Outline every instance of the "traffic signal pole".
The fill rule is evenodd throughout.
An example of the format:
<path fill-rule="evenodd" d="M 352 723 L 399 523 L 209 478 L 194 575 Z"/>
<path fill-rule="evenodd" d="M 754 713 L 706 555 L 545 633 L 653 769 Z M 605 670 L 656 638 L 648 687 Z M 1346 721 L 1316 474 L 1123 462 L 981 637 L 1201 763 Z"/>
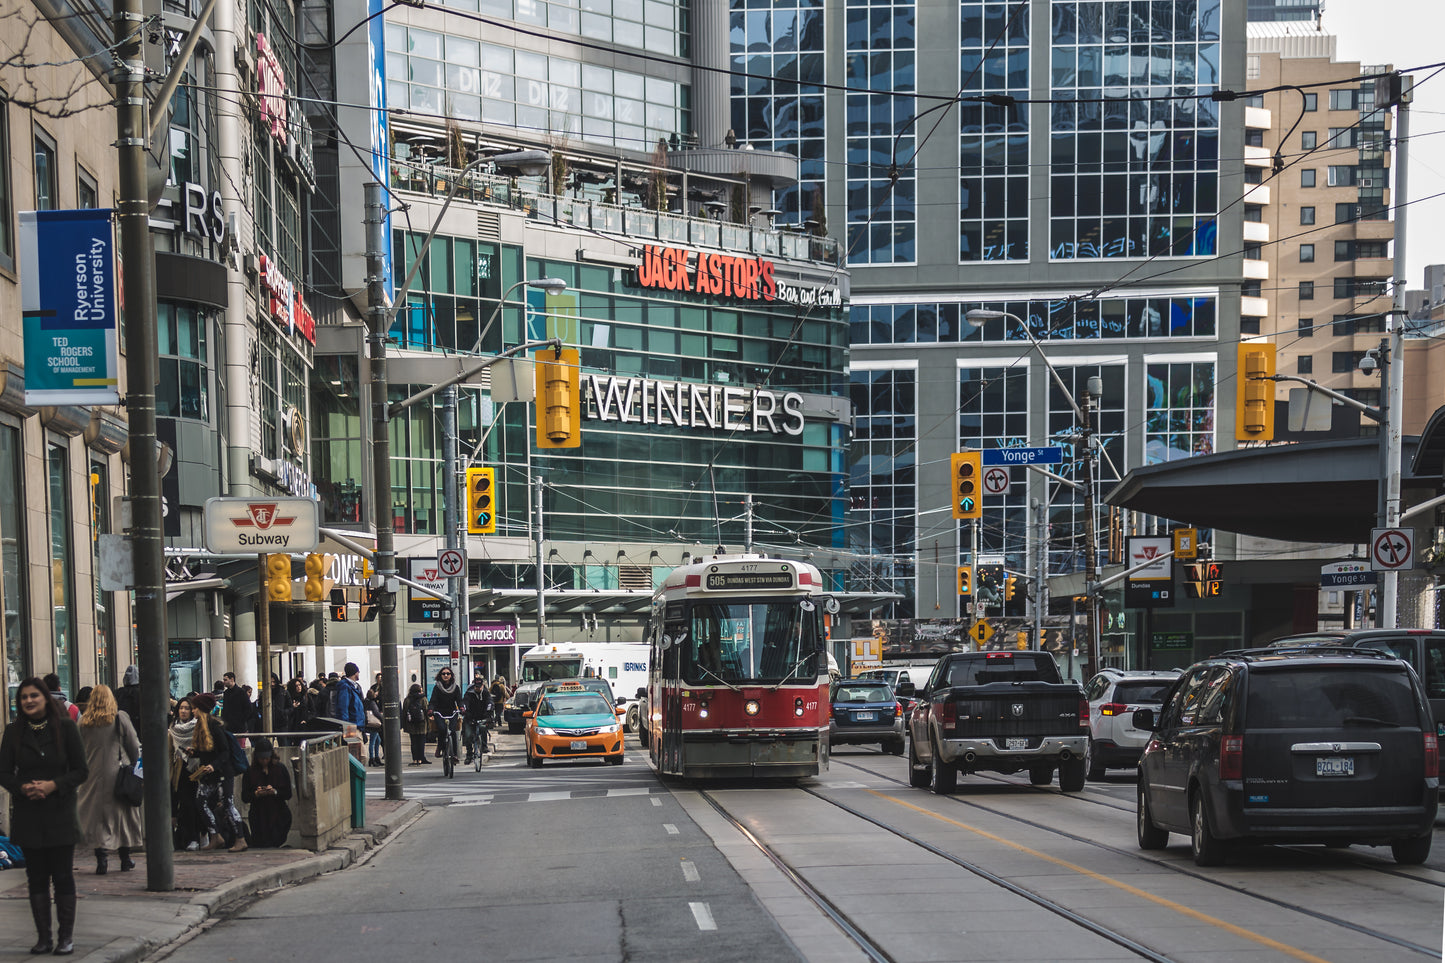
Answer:
<path fill-rule="evenodd" d="M 443 520 L 446 547 L 450 550 L 462 550 L 459 526 L 461 515 L 457 510 L 459 495 L 458 474 L 457 413 L 457 388 L 453 385 L 445 388 L 442 394 L 443 490 L 444 505 Z M 465 561 L 460 577 L 448 577 L 449 600 L 451 608 L 449 623 L 449 651 L 454 654 L 454 678 L 464 678 L 455 663 L 463 657 L 463 648 L 469 617 L 459 597 L 458 585 L 465 587 L 468 567 Z M 469 683 L 470 673 L 465 676 Z"/>
<path fill-rule="evenodd" d="M 1406 245 L 1408 208 L 1409 108 L 1413 83 L 1413 77 L 1401 77 L 1401 96 L 1396 106 L 1395 179 L 1392 196 L 1394 223 L 1394 273 L 1393 310 L 1389 316 L 1389 338 L 1387 378 L 1384 394 L 1385 423 L 1382 427 L 1386 457 L 1384 485 L 1385 497 L 1383 527 L 1396 528 L 1400 523 L 1403 396 L 1403 332 L 1408 315 L 1405 308 L 1407 281 Z M 1398 620 L 1398 571 L 1389 570 L 1382 573 L 1377 627 L 1395 628 Z"/>

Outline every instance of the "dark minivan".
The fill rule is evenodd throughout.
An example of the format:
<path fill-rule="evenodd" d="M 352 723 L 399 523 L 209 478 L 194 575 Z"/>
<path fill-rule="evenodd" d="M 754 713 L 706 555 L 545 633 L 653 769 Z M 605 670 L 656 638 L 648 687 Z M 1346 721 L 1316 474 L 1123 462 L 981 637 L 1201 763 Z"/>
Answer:
<path fill-rule="evenodd" d="M 1409 663 L 1424 686 L 1438 735 L 1445 735 L 1445 630 L 1412 628 L 1361 629 L 1296 636 L 1288 636 L 1270 643 L 1271 647 L 1292 647 L 1306 643 L 1347 646 L 1372 649 L 1386 652 Z"/>
<path fill-rule="evenodd" d="M 1139 762 L 1137 837 L 1142 849 L 1164 849 L 1170 832 L 1189 835 L 1196 864 L 1218 865 L 1234 841 L 1389 845 L 1397 862 L 1417 865 L 1428 857 L 1438 802 L 1438 739 L 1422 686 L 1409 665 L 1382 652 L 1341 646 L 1274 648 L 1223 653 L 1188 668 L 1165 697 L 1161 710 L 1136 711 L 1135 726 L 1154 733 Z"/>

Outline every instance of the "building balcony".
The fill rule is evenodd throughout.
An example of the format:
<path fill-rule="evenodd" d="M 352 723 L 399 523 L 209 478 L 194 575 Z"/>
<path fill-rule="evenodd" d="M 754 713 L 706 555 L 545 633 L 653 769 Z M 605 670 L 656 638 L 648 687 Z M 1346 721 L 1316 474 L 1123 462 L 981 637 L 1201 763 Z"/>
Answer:
<path fill-rule="evenodd" d="M 1388 278 L 1393 276 L 1394 264 L 1391 258 L 1361 258 L 1354 261 L 1354 276 L 1358 278 L 1364 277 L 1373 278 Z"/>
<path fill-rule="evenodd" d="M 639 205 L 609 203 L 591 197 L 549 194 L 534 187 L 545 183 L 545 178 L 516 178 L 484 172 L 472 172 L 456 191 L 456 199 L 479 205 L 500 207 L 519 212 L 545 225 L 572 226 L 588 232 L 612 235 L 630 241 L 702 248 L 834 265 L 841 263 L 842 245 L 834 238 L 811 233 L 797 225 L 773 225 L 768 212 L 750 212 L 745 223 L 727 220 L 727 205 L 717 202 L 705 206 L 718 212 L 715 216 L 695 216 L 675 211 L 653 209 Z M 441 199 L 448 195 L 461 171 L 439 165 L 409 164 L 403 161 L 392 163 L 392 189 Z"/>
<path fill-rule="evenodd" d="M 1264 260 L 1258 260 L 1244 259 L 1243 264 L 1243 278 L 1251 280 L 1266 280 L 1270 278 L 1269 262 Z"/>
<path fill-rule="evenodd" d="M 1246 165 L 1265 168 L 1269 167 L 1273 161 L 1269 149 L 1262 147 L 1245 145 L 1244 150 L 1244 160 Z"/>
<path fill-rule="evenodd" d="M 1242 317 L 1263 318 L 1269 316 L 1269 304 L 1268 299 L 1262 297 L 1242 296 L 1240 308 Z"/>
<path fill-rule="evenodd" d="M 1268 205 L 1270 202 L 1270 185 L 1266 184 L 1258 184 L 1254 185 L 1246 185 L 1246 189 L 1243 198 L 1244 203 L 1262 205 Z"/>
<path fill-rule="evenodd" d="M 1272 128 L 1272 111 L 1268 109 L 1250 106 L 1245 106 L 1245 125 L 1247 129 L 1268 130 Z"/>
<path fill-rule="evenodd" d="M 1356 240 L 1393 240 L 1395 233 L 1394 221 L 1387 219 L 1380 220 L 1361 220 L 1354 223 L 1354 235 Z"/>
<path fill-rule="evenodd" d="M 1243 241 L 1250 242 L 1268 243 L 1270 239 L 1270 231 L 1268 223 L 1253 221 L 1243 221 Z"/>

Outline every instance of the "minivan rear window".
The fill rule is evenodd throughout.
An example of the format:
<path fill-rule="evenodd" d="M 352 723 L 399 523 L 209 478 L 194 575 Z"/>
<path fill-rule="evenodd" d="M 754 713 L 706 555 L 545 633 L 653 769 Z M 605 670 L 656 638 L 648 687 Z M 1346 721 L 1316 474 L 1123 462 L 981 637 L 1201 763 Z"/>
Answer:
<path fill-rule="evenodd" d="M 1156 704 L 1162 702 L 1164 696 L 1175 682 L 1172 678 L 1160 681 L 1130 681 L 1117 683 L 1113 695 L 1113 701 L 1127 704 L 1146 703 Z"/>
<path fill-rule="evenodd" d="M 1413 688 L 1404 671 L 1363 671 L 1354 665 L 1327 668 L 1293 669 L 1282 671 L 1254 671 L 1249 676 L 1246 723 L 1249 728 L 1289 728 L 1366 726 L 1380 724 L 1415 728 L 1419 724 Z"/>

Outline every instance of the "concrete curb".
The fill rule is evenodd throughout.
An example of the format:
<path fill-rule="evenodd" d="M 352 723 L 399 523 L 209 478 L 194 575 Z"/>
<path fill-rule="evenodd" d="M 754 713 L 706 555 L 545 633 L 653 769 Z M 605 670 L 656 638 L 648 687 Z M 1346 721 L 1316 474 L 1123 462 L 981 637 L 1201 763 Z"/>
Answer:
<path fill-rule="evenodd" d="M 217 914 L 262 892 L 310 879 L 349 867 L 363 855 L 422 813 L 425 807 L 419 801 L 408 800 L 373 824 L 337 840 L 328 850 L 284 866 L 258 871 L 230 881 L 213 890 L 198 894 L 187 903 L 179 906 L 176 919 L 171 924 L 158 928 L 154 935 L 146 939 L 122 938 L 114 940 L 80 958 L 83 963 L 137 963 L 155 951 L 195 933 Z"/>

